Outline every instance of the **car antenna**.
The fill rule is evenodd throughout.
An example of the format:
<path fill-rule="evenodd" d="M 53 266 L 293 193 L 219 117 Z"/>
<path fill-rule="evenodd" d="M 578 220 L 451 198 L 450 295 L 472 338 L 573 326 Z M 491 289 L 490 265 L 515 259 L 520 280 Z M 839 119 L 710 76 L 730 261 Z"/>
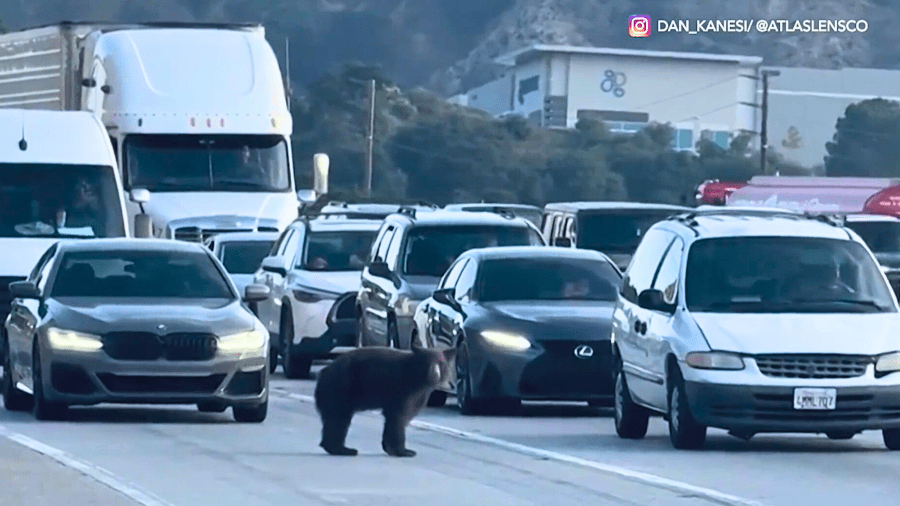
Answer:
<path fill-rule="evenodd" d="M 21 113 L 21 118 L 22 136 L 18 144 L 20 150 L 23 151 L 27 150 L 27 142 L 25 138 L 25 115 L 23 110 Z"/>

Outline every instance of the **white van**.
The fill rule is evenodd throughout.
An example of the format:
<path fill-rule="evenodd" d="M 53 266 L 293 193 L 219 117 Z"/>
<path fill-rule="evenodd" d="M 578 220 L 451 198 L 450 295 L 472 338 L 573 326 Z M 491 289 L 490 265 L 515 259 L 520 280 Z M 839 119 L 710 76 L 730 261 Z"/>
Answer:
<path fill-rule="evenodd" d="M 126 217 L 124 195 L 111 142 L 103 124 L 90 112 L 68 112 L 22 109 L 0 109 L 0 256 L 0 318 L 7 319 L 11 298 L 8 288 L 9 283 L 25 279 L 51 245 L 60 240 L 101 237 L 131 237 L 132 229 Z"/>

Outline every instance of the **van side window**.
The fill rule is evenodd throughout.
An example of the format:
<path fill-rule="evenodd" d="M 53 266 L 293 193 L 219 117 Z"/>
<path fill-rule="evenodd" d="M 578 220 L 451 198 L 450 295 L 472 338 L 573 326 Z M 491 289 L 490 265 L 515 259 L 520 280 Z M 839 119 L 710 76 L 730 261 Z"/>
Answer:
<path fill-rule="evenodd" d="M 395 234 L 396 227 L 392 225 L 388 227 L 388 228 L 379 245 L 375 256 L 374 261 L 385 261 L 388 249 L 393 238 Z"/>
<path fill-rule="evenodd" d="M 677 301 L 678 283 L 680 278 L 682 254 L 684 250 L 684 246 L 683 241 L 677 236 L 669 248 L 668 252 L 662 262 L 652 287 L 663 292 L 665 302 L 669 304 L 673 304 Z"/>
<path fill-rule="evenodd" d="M 662 258 L 675 236 L 673 233 L 658 229 L 654 229 L 646 233 L 634 254 L 631 264 L 628 269 L 622 283 L 622 296 L 633 303 L 637 303 L 638 295 L 643 291 L 651 288 Z"/>

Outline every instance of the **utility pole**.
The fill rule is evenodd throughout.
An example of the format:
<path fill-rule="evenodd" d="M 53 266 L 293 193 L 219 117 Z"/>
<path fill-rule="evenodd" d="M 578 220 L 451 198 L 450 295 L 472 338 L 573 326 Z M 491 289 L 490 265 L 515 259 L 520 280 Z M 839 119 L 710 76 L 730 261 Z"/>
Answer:
<path fill-rule="evenodd" d="M 367 136 L 367 152 L 366 175 L 366 195 L 371 197 L 373 182 L 373 153 L 374 135 L 375 117 L 376 95 L 376 82 L 374 78 L 370 82 L 370 101 L 369 120 Z"/>
<path fill-rule="evenodd" d="M 760 159 L 761 173 L 766 176 L 767 166 L 766 152 L 767 150 L 767 140 L 768 94 L 768 79 L 770 76 L 775 77 L 780 75 L 780 72 L 775 70 L 762 70 L 762 82 L 763 88 L 760 139 Z"/>

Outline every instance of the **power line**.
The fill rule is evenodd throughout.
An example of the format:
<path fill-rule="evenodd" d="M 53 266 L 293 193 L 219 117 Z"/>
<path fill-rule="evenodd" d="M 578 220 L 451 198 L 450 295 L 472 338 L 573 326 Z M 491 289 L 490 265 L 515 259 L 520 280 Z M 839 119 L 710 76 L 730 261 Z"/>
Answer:
<path fill-rule="evenodd" d="M 652 102 L 636 107 L 635 110 L 640 110 L 650 106 L 686 96 L 715 87 L 736 79 L 741 76 L 734 76 L 729 78 L 686 92 L 663 99 Z"/>

